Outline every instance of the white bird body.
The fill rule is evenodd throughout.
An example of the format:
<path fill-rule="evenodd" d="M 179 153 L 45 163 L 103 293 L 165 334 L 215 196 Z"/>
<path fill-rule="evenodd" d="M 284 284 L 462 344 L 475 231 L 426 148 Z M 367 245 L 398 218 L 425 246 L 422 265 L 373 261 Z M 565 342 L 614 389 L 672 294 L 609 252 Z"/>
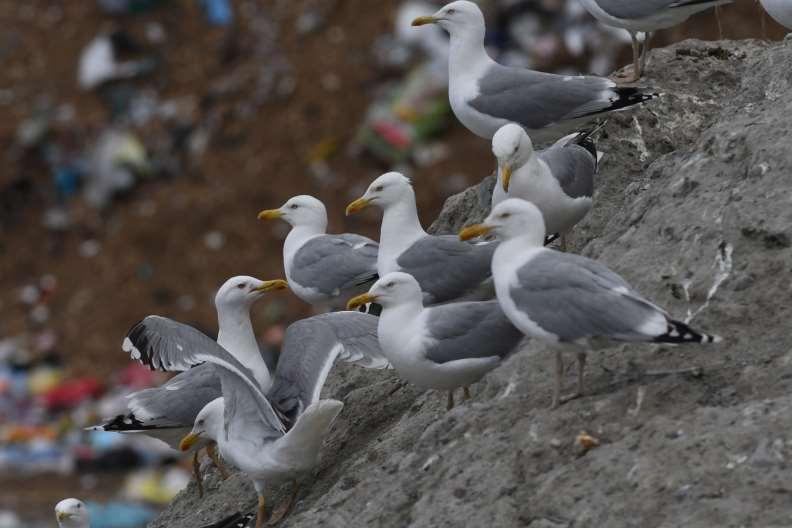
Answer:
<path fill-rule="evenodd" d="M 431 343 L 426 323 L 428 312 L 419 303 L 397 306 L 383 311 L 380 317 L 378 333 L 382 350 L 400 377 L 408 382 L 424 389 L 453 390 L 459 387 L 471 385 L 499 364 L 502 359 L 498 356 L 479 358 L 467 358 L 441 363 L 434 362 L 427 358 L 424 352 L 427 344 Z"/>
<path fill-rule="evenodd" d="M 792 30 L 792 1 L 788 0 L 760 0 L 761 4 L 769 15 L 780 24 L 791 30 Z"/>
<path fill-rule="evenodd" d="M 511 289 L 518 285 L 517 270 L 526 265 L 536 256 L 546 249 L 542 247 L 526 247 L 521 239 L 513 239 L 502 242 L 496 250 L 492 261 L 496 294 L 505 314 L 512 322 L 516 326 L 527 335 L 554 343 L 558 342 L 558 336 L 548 332 L 543 329 L 525 313 L 519 310 L 510 294 Z"/>
<path fill-rule="evenodd" d="M 449 86 L 448 90 L 449 100 L 452 110 L 461 123 L 475 134 L 484 138 L 491 138 L 495 131 L 509 121 L 502 119 L 498 119 L 485 115 L 468 104 L 480 95 L 478 80 L 495 63 L 477 40 L 456 36 L 452 33 L 450 39 L 449 70 Z"/>
<path fill-rule="evenodd" d="M 397 262 L 398 257 L 409 248 L 418 240 L 428 235 L 418 221 L 418 215 L 415 200 L 404 200 L 392 204 L 383 210 L 380 239 L 380 248 L 377 261 L 377 272 L 380 277 L 392 272 L 401 271 L 401 267 Z"/>
<path fill-rule="evenodd" d="M 322 304 L 329 300 L 327 295 L 323 294 L 316 288 L 308 286 L 304 286 L 295 280 L 292 273 L 293 261 L 298 250 L 302 248 L 304 244 L 310 240 L 322 235 L 324 231 L 319 232 L 314 228 L 310 226 L 298 226 L 292 228 L 285 239 L 283 249 L 283 259 L 284 271 L 290 288 L 299 298 L 308 303 L 313 305 Z"/>
<path fill-rule="evenodd" d="M 571 197 L 564 193 L 558 181 L 553 175 L 548 165 L 534 154 L 531 160 L 513 173 L 509 193 L 503 192 L 501 171 L 499 170 L 498 180 L 493 195 L 493 206 L 509 197 L 525 199 L 532 202 L 539 208 L 543 215 L 548 233 L 566 233 L 581 219 L 589 212 L 592 206 L 592 198 L 587 196 Z"/>
<path fill-rule="evenodd" d="M 257 483 L 257 487 L 263 487 L 265 483 L 271 485 L 294 479 L 296 475 L 309 471 L 315 467 L 318 461 L 321 445 L 333 421 L 342 409 L 343 404 L 335 400 L 320 400 L 309 406 L 289 431 L 275 440 L 265 441 L 252 435 L 234 435 L 228 438 L 222 430 L 213 431 L 212 436 L 216 439 L 221 455 Z M 223 398 L 219 398 L 212 413 L 218 413 L 217 420 L 222 425 L 224 409 Z"/>
<path fill-rule="evenodd" d="M 694 14 L 713 6 L 729 3 L 734 0 L 714 0 L 708 3 L 700 2 L 687 6 L 683 5 L 678 7 L 660 9 L 644 16 L 635 18 L 621 18 L 611 15 L 598 4 L 598 0 L 579 0 L 592 16 L 604 24 L 614 27 L 625 29 L 631 32 L 643 32 L 647 33 L 676 26 L 689 18 Z"/>

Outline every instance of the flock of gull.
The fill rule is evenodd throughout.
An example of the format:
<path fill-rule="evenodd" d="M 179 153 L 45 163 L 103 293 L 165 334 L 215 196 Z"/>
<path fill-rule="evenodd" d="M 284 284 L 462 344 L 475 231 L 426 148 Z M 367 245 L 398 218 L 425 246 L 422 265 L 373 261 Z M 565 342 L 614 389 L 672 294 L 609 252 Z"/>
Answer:
<path fill-rule="evenodd" d="M 270 524 L 286 516 L 297 494 L 296 480 L 316 467 L 322 443 L 344 404 L 320 395 L 333 364 L 339 360 L 374 369 L 392 368 L 408 384 L 448 392 L 448 409 L 454 406 L 454 391 L 462 388 L 464 400 L 470 398 L 469 387 L 522 348 L 526 337 L 548 343 L 556 350 L 552 408 L 584 394 L 584 365 L 595 341 L 710 344 L 721 339 L 689 327 L 643 296 L 601 262 L 566 252 L 565 236 L 590 210 L 599 160 L 593 135 L 602 125 L 574 132 L 610 113 L 650 102 L 659 95 L 595 76 L 562 76 L 499 65 L 484 50 L 485 19 L 474 2 L 454 1 L 430 16 L 418 17 L 412 25 L 436 24 L 450 34 L 449 97 L 454 114 L 473 133 L 491 141 L 499 172 L 490 214 L 482 223 L 464 228 L 458 235 L 430 235 L 421 227 L 411 180 L 394 171 L 381 175 L 345 210 L 348 216 L 371 206 L 383 210 L 379 243 L 357 234 L 327 234 L 327 212 L 322 202 L 310 196 L 295 196 L 276 209 L 263 210 L 258 216 L 261 220 L 281 219 L 292 226 L 282 248 L 286 280 L 261 280 L 246 276 L 232 277 L 221 286 L 215 297 L 219 328 L 216 342 L 192 327 L 154 314 L 133 325 L 121 348 L 152 369 L 180 372 L 163 385 L 129 395 L 127 412 L 98 425 L 96 429 L 151 435 L 185 452 L 192 451 L 199 492 L 203 495 L 197 453 L 203 447 L 225 479 L 223 459 L 251 478 L 258 496 L 255 527 L 260 528 L 266 517 L 266 487 L 293 481 L 291 495 L 271 513 Z M 627 29 L 634 37 L 636 79 L 646 68 L 649 33 L 682 22 L 692 14 L 730 0 L 580 0 L 593 16 L 607 24 Z M 250 317 L 251 306 L 269 292 L 286 288 L 324 313 L 289 325 L 274 371 L 262 358 Z M 88 528 L 87 508 L 77 499 L 65 499 L 55 508 L 58 521 L 63 528 Z M 578 365 L 576 388 L 563 395 L 564 352 L 573 353 Z M 242 526 L 254 516 L 237 514 L 225 526 Z M 544 150 L 534 151 L 532 139 L 540 143 L 555 142 Z M 636 32 L 648 33 L 640 54 Z M 548 246 L 560 236 L 561 247 Z"/>

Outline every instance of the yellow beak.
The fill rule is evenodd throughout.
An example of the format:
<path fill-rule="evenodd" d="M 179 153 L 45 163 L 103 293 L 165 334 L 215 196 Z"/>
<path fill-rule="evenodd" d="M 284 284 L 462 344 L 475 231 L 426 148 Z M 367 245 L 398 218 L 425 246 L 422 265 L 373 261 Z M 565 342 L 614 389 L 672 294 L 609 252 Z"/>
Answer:
<path fill-rule="evenodd" d="M 504 192 L 508 192 L 509 188 L 510 181 L 512 173 L 512 168 L 508 165 L 503 165 L 501 168 L 502 184 Z"/>
<path fill-rule="evenodd" d="M 459 235 L 460 239 L 464 241 L 488 234 L 493 228 L 484 224 L 475 224 L 470 226 L 469 226 L 460 231 Z"/>
<path fill-rule="evenodd" d="M 269 220 L 281 218 L 284 214 L 278 209 L 269 209 L 267 210 L 263 210 L 258 214 L 257 218 L 260 220 Z"/>
<path fill-rule="evenodd" d="M 420 26 L 430 24 L 434 24 L 438 22 L 438 19 L 432 16 L 422 16 L 414 19 L 411 24 L 413 26 Z"/>
<path fill-rule="evenodd" d="M 288 282 L 282 279 L 276 279 L 274 280 L 264 281 L 260 286 L 254 289 L 254 291 L 267 292 L 276 290 L 280 290 L 288 288 Z"/>
<path fill-rule="evenodd" d="M 371 204 L 371 200 L 367 198 L 359 198 L 350 203 L 347 207 L 345 212 L 346 216 L 359 212 L 367 207 Z"/>
<path fill-rule="evenodd" d="M 374 302 L 378 299 L 376 296 L 368 293 L 364 293 L 353 298 L 348 301 L 347 306 L 347 310 L 354 310 L 368 303 Z"/>
<path fill-rule="evenodd" d="M 191 432 L 180 440 L 179 449 L 182 451 L 188 451 L 199 439 L 199 435 L 195 434 Z"/>
<path fill-rule="evenodd" d="M 71 514 L 67 512 L 63 512 L 61 511 L 56 513 L 57 520 L 60 522 L 71 517 Z"/>

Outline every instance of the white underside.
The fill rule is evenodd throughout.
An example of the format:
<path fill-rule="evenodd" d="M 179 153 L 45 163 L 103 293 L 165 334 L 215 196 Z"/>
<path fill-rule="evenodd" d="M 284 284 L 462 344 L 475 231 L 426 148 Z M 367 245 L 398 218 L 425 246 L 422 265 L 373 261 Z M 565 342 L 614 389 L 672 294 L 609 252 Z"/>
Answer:
<path fill-rule="evenodd" d="M 493 275 L 495 279 L 495 285 L 497 296 L 504 313 L 516 327 L 528 336 L 537 338 L 556 344 L 559 340 L 558 336 L 543 329 L 524 312 L 518 309 L 511 295 L 511 289 L 518 285 L 517 270 L 545 251 L 551 251 L 542 247 L 530 248 L 521 247 L 520 239 L 513 239 L 502 243 L 495 252 L 493 259 Z"/>
<path fill-rule="evenodd" d="M 334 400 L 321 400 L 309 406 L 288 433 L 277 440 L 268 442 L 263 445 L 258 439 L 252 438 L 225 440 L 222 434 L 218 440 L 218 446 L 222 456 L 254 480 L 258 487 L 294 478 L 314 468 L 319 458 L 321 447 L 332 423 L 344 405 L 341 402 Z"/>
<path fill-rule="evenodd" d="M 792 1 L 788 0 L 760 0 L 762 5 L 770 16 L 779 23 L 792 30 Z"/>
<path fill-rule="evenodd" d="M 652 15 L 638 19 L 625 19 L 612 16 L 599 7 L 596 0 L 580 0 L 581 4 L 586 8 L 593 17 L 604 24 L 614 27 L 625 29 L 631 33 L 644 32 L 653 32 L 657 30 L 673 27 L 683 22 L 696 13 L 709 8 L 710 6 L 703 7 L 700 5 L 695 5 L 662 10 Z M 731 0 L 723 0 L 723 4 Z"/>
<path fill-rule="evenodd" d="M 409 307 L 405 309 L 401 308 L 386 309 L 381 315 L 378 329 L 380 344 L 384 354 L 396 371 L 400 378 L 421 388 L 440 390 L 451 390 L 477 382 L 488 372 L 500 364 L 500 357 L 495 357 L 462 359 L 439 364 L 426 359 L 424 348 L 431 340 L 426 329 L 426 322 L 430 309 L 424 309 L 416 316 L 415 309 Z"/>
<path fill-rule="evenodd" d="M 565 194 L 545 162 L 538 160 L 538 170 L 534 170 L 527 163 L 512 174 L 508 194 L 503 190 L 501 174 L 498 170 L 498 181 L 494 190 L 492 203 L 493 207 L 498 203 L 508 198 L 520 198 L 534 203 L 542 213 L 548 234 L 562 234 L 567 232 L 589 212 L 592 206 L 592 199 L 588 197 L 573 198 Z"/>

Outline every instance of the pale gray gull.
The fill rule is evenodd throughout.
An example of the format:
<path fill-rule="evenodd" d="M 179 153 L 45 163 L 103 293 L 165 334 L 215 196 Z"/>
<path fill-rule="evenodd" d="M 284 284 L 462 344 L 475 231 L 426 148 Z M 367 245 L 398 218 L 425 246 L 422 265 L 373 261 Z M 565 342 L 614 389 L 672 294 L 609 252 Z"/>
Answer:
<path fill-rule="evenodd" d="M 687 20 L 690 16 L 706 9 L 729 3 L 734 0 L 579 0 L 591 15 L 603 24 L 627 30 L 631 36 L 633 49 L 633 76 L 632 81 L 637 81 L 643 74 L 646 66 L 652 33 L 658 30 L 673 27 Z M 643 50 L 639 50 L 640 46 L 637 36 L 639 32 L 645 33 L 644 39 Z"/>
<path fill-rule="evenodd" d="M 561 236 L 561 248 L 566 249 L 566 233 L 588 213 L 592 206 L 594 179 L 598 166 L 596 146 L 590 132 L 580 132 L 563 138 L 547 149 L 538 152 L 534 150 L 532 141 L 526 132 L 517 124 L 507 124 L 500 128 L 492 139 L 492 150 L 498 162 L 498 180 L 493 190 L 492 207 L 508 198 L 519 198 L 533 202 L 542 211 L 547 233 Z"/>
<path fill-rule="evenodd" d="M 347 233 L 335 235 L 325 233 L 328 221 L 325 205 L 314 197 L 303 195 L 292 197 L 279 208 L 261 211 L 257 218 L 266 220 L 280 218 L 289 223 L 292 227 L 283 245 L 283 261 L 285 273 L 291 289 L 298 297 L 310 304 L 333 309 L 342 308 L 348 298 L 366 291 L 377 278 L 377 261 L 378 243 L 361 235 Z"/>
<path fill-rule="evenodd" d="M 567 133 L 581 128 L 585 123 L 614 111 L 626 109 L 658 96 L 638 88 L 617 86 L 612 80 L 603 77 L 559 75 L 504 66 L 491 59 L 484 48 L 485 24 L 483 15 L 477 5 L 468 1 L 456 1 L 445 6 L 431 16 L 418 17 L 412 25 L 437 24 L 450 34 L 449 76 L 449 99 L 453 112 L 462 124 L 478 136 L 490 139 L 501 126 L 510 122 L 517 123 L 528 131 L 537 143 L 552 141 Z"/>
<path fill-rule="evenodd" d="M 556 350 L 556 381 L 553 399 L 553 407 L 583 394 L 583 373 L 587 354 L 591 349 L 589 339 L 604 338 L 617 341 L 667 343 L 711 343 L 720 341 L 719 337 L 702 333 L 671 317 L 666 311 L 644 298 L 623 279 L 604 265 L 584 257 L 543 248 L 545 234 L 542 214 L 536 206 L 524 200 L 512 198 L 499 204 L 482 223 L 463 229 L 459 236 L 464 239 L 492 233 L 502 241 L 495 253 L 492 264 L 498 301 L 511 322 L 527 335 L 550 343 Z M 564 372 L 562 350 L 575 351 L 578 361 L 578 390 L 570 396 L 561 397 L 561 379 Z"/>
<path fill-rule="evenodd" d="M 346 210 L 347 215 L 355 213 L 374 204 L 383 210 L 377 268 L 380 277 L 394 271 L 403 271 L 415 277 L 424 293 L 424 303 L 428 305 L 458 300 L 473 300 L 490 299 L 494 297 L 491 280 L 490 261 L 496 245 L 492 243 L 480 244 L 467 244 L 452 235 L 439 236 L 427 234 L 422 227 L 418 218 L 415 194 L 409 179 L 396 172 L 390 172 L 380 176 L 372 182 L 362 197 L 350 203 Z"/>
<path fill-rule="evenodd" d="M 373 301 L 383 307 L 379 318 L 378 335 L 382 352 L 402 379 L 423 388 L 448 391 L 448 410 L 453 406 L 453 391 L 461 386 L 465 388 L 465 398 L 469 397 L 467 387 L 498 366 L 511 354 L 517 350 L 524 336 L 505 316 L 497 301 L 463 302 L 424 307 L 421 289 L 414 277 L 404 272 L 392 272 L 381 277 L 368 292 L 352 299 L 347 306 L 351 309 Z"/>
<path fill-rule="evenodd" d="M 192 327 L 161 317 L 149 316 L 131 329 L 128 335 L 132 357 L 155 369 L 170 371 L 184 370 L 202 363 L 212 363 L 221 384 L 221 392 L 198 413 L 191 431 L 181 439 L 180 448 L 187 451 L 200 441 L 211 440 L 217 442 L 221 456 L 252 478 L 259 498 L 257 526 L 261 525 L 265 516 L 264 486 L 294 479 L 315 467 L 323 439 L 343 405 L 336 400 L 320 400 L 321 390 L 336 358 L 370 368 L 387 368 L 389 364 L 380 350 L 377 335 L 377 317 L 363 313 L 342 311 L 315 316 L 293 323 L 287 329 L 270 389 L 264 390 L 250 369 L 231 352 Z M 294 485 L 292 496 L 272 515 L 277 519 L 287 512 L 297 492 Z"/>

